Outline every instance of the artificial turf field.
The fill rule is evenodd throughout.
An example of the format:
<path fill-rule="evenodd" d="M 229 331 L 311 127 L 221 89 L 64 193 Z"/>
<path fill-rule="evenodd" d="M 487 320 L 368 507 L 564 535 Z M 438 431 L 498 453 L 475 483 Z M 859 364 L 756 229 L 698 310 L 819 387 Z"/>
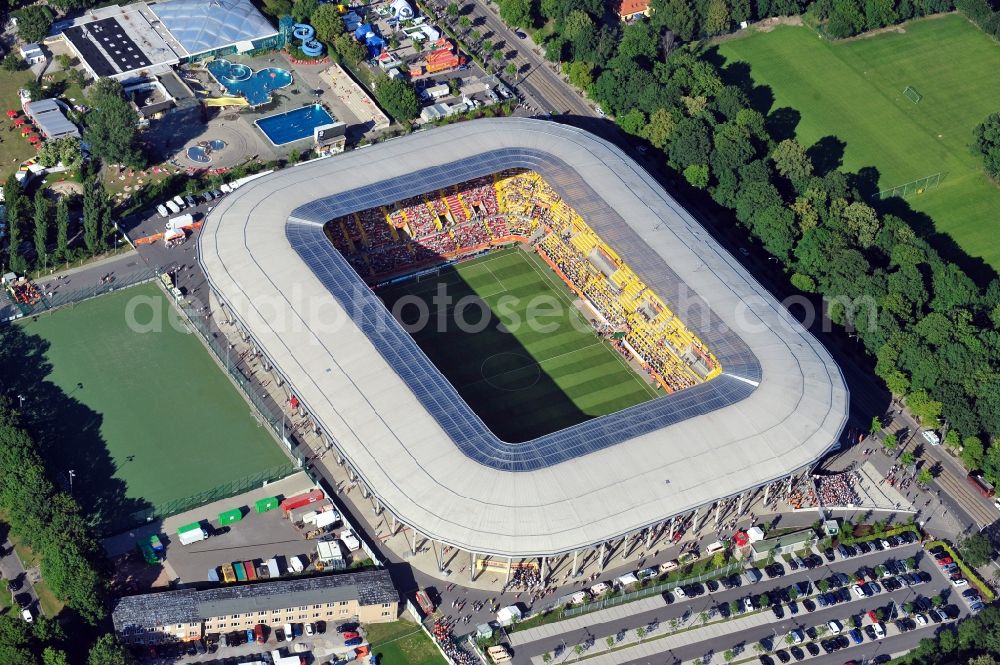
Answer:
<path fill-rule="evenodd" d="M 444 270 L 437 276 L 381 289 L 376 292 L 391 310 L 403 296 L 415 296 L 428 304 L 429 324 L 411 332 L 416 342 L 491 430 L 504 441 L 520 442 L 656 398 L 657 390 L 633 371 L 616 350 L 599 338 L 573 303 L 573 295 L 537 255 L 513 247 Z M 454 324 L 454 316 L 443 317 L 447 325 L 439 331 L 438 316 L 429 301 L 443 285 L 454 303 L 467 296 L 477 296 L 488 304 L 492 317 L 481 332 L 464 331 Z M 393 312 L 406 324 L 417 322 L 417 309 L 412 303 Z M 469 306 L 463 319 L 473 324 L 480 320 L 480 309 Z M 534 316 L 535 326 L 527 324 L 529 311 L 539 314 L 544 310 L 545 316 Z"/>
<path fill-rule="evenodd" d="M 288 461 L 266 429 L 259 427 L 246 404 L 194 333 L 184 333 L 168 324 L 168 312 L 173 310 L 161 290 L 152 284 L 144 284 L 63 308 L 20 324 L 26 334 L 39 336 L 49 343 L 44 357 L 52 367 L 47 379 L 86 408 L 65 411 L 86 421 L 68 424 L 81 434 L 79 438 L 56 442 L 53 470 L 77 469 L 73 492 L 87 509 L 102 501 L 108 485 L 108 473 L 125 484 L 125 494 L 132 506 L 144 502 L 155 505 L 201 493 L 233 480 L 281 465 Z M 134 298 L 142 305 L 135 308 L 135 321 L 148 322 L 156 310 L 164 323 L 160 332 L 134 333 L 126 323 L 126 306 Z M 110 455 L 111 468 L 94 468 L 95 461 Z"/>
<path fill-rule="evenodd" d="M 1000 243 L 994 242 L 1000 223 L 1000 189 L 985 176 L 980 159 L 969 151 L 974 127 L 1000 108 L 1000 89 L 996 73 L 1000 70 L 1000 46 L 958 14 L 907 22 L 900 33 L 888 32 L 871 37 L 832 43 L 805 27 L 781 26 L 722 43 L 718 49 L 728 63 L 748 62 L 754 83 L 771 87 L 775 98 L 772 109 L 789 107 L 802 113 L 795 132 L 806 147 L 831 134 L 846 142 L 844 169 L 855 172 L 862 167 L 873 166 L 880 172 L 879 189 L 886 189 L 940 172 L 947 173 L 940 187 L 906 199 L 913 208 L 930 216 L 939 232 L 950 235 L 969 255 L 979 257 L 1000 271 Z M 916 105 L 902 94 L 906 86 L 913 86 L 923 97 Z"/>

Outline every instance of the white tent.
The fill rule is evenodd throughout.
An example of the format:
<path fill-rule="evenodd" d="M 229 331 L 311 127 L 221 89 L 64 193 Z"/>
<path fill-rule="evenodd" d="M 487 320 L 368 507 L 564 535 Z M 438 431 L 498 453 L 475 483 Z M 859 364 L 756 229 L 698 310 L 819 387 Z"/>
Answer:
<path fill-rule="evenodd" d="M 518 621 L 522 618 L 522 613 L 516 605 L 512 605 L 500 609 L 497 613 L 497 621 L 504 627 L 510 626 L 514 621 Z"/>
<path fill-rule="evenodd" d="M 391 5 L 391 11 L 393 16 L 401 20 L 407 20 L 412 18 L 415 16 L 415 12 L 407 0 L 395 0 Z"/>

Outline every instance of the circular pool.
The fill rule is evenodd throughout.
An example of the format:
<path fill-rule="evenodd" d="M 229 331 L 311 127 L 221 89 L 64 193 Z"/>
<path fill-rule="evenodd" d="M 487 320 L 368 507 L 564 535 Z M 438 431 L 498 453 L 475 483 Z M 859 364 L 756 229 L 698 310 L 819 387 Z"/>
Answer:
<path fill-rule="evenodd" d="M 248 80 L 253 74 L 253 70 L 247 65 L 236 63 L 228 63 L 228 67 L 225 70 L 222 76 L 230 82 L 239 82 Z"/>
<path fill-rule="evenodd" d="M 212 151 L 219 151 L 223 150 L 226 146 L 225 141 L 220 140 L 216 139 L 209 142 L 208 144 Z"/>
<path fill-rule="evenodd" d="M 290 85 L 293 80 L 292 75 L 289 71 L 279 68 L 270 67 L 259 71 L 256 75 L 266 82 L 267 86 L 272 90 Z"/>
<path fill-rule="evenodd" d="M 199 163 L 208 163 L 212 161 L 208 151 L 203 147 L 199 145 L 188 147 L 186 153 L 188 158 L 192 161 Z"/>

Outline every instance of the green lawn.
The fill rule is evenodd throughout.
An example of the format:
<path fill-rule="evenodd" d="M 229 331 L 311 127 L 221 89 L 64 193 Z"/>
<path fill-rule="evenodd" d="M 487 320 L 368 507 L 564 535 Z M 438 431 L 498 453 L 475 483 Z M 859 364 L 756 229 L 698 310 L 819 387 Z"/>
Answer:
<path fill-rule="evenodd" d="M 722 43 L 718 48 L 728 62 L 749 62 L 754 83 L 769 86 L 775 95 L 772 109 L 790 107 L 802 113 L 796 129 L 798 138 L 807 146 L 830 134 L 846 142 L 843 167 L 850 171 L 874 165 L 880 173 L 879 186 L 882 190 L 942 171 L 947 175 L 939 188 L 907 198 L 911 206 L 933 218 L 937 231 L 950 235 L 965 251 L 1000 269 L 1000 243 L 994 242 L 1000 220 L 1000 191 L 983 173 L 981 161 L 969 151 L 973 128 L 992 112 L 1000 110 L 1000 85 L 996 82 L 1000 64 L 1000 47 L 958 14 L 907 22 L 902 33 L 890 32 L 870 38 L 834 43 L 821 39 L 809 28 L 785 26 Z M 913 86 L 924 98 L 916 105 L 902 94 L 905 86 Z"/>
<path fill-rule="evenodd" d="M 2 120 L 2 128 L 0 128 L 0 177 L 3 181 L 12 173 L 14 173 L 21 162 L 35 154 L 35 151 L 27 140 L 21 136 L 20 131 L 13 129 L 13 121 L 5 116 L 7 110 L 16 110 L 20 113 L 21 106 L 19 101 L 18 90 L 24 86 L 32 77 L 31 72 L 25 70 L 16 73 L 3 72 L 0 76 L 0 112 Z"/>
<path fill-rule="evenodd" d="M 73 491 L 86 510 L 106 521 L 154 505 L 204 492 L 223 484 L 288 462 L 267 430 L 257 425 L 248 406 L 196 336 L 170 325 L 179 319 L 160 289 L 150 283 L 109 294 L 21 322 L 22 343 L 31 350 L 20 352 L 22 373 L 33 385 L 21 389 L 26 392 L 25 413 L 39 435 L 52 475 L 65 481 L 68 470 L 75 471 Z M 134 321 L 145 324 L 157 317 L 164 323 L 157 332 L 134 332 L 126 322 L 130 310 Z"/>
<path fill-rule="evenodd" d="M 436 294 L 440 284 L 453 300 L 447 316 L 439 316 L 431 305 L 428 324 L 412 332 L 417 343 L 492 431 L 505 441 L 520 442 L 655 398 L 656 390 L 632 370 L 616 351 L 595 335 L 585 317 L 573 306 L 571 292 L 536 255 L 516 248 L 493 253 L 442 272 L 438 278 L 411 282 L 377 292 L 391 309 L 405 296 L 416 296 L 426 303 Z M 476 295 L 489 305 L 489 323 L 482 330 L 462 330 L 454 323 L 459 301 Z M 405 324 L 418 320 L 417 306 L 409 305 L 398 310 Z M 464 309 L 463 319 L 473 325 L 480 321 L 481 309 L 472 305 Z M 439 329 L 438 320 L 444 320 L 446 327 Z"/>
<path fill-rule="evenodd" d="M 366 636 L 371 646 L 371 653 L 377 657 L 379 665 L 442 665 L 446 662 L 431 640 L 420 628 L 417 624 L 404 620 L 394 622 L 365 625 Z"/>

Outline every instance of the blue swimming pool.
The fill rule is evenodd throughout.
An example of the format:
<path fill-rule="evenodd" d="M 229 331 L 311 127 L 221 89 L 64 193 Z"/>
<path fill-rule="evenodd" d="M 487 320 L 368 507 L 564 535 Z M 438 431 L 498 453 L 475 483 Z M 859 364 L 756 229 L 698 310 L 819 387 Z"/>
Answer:
<path fill-rule="evenodd" d="M 281 68 L 271 67 L 254 72 L 251 68 L 244 64 L 234 63 L 224 59 L 217 59 L 209 62 L 206 66 L 208 70 L 212 75 L 226 90 L 229 94 L 234 96 L 241 95 L 245 97 L 250 106 L 256 106 L 269 102 L 272 91 L 292 84 L 293 80 L 291 73 Z"/>
<path fill-rule="evenodd" d="M 315 104 L 290 111 L 258 119 L 255 123 L 274 145 L 281 145 L 311 137 L 316 127 L 333 123 L 333 118 L 321 105 Z"/>

